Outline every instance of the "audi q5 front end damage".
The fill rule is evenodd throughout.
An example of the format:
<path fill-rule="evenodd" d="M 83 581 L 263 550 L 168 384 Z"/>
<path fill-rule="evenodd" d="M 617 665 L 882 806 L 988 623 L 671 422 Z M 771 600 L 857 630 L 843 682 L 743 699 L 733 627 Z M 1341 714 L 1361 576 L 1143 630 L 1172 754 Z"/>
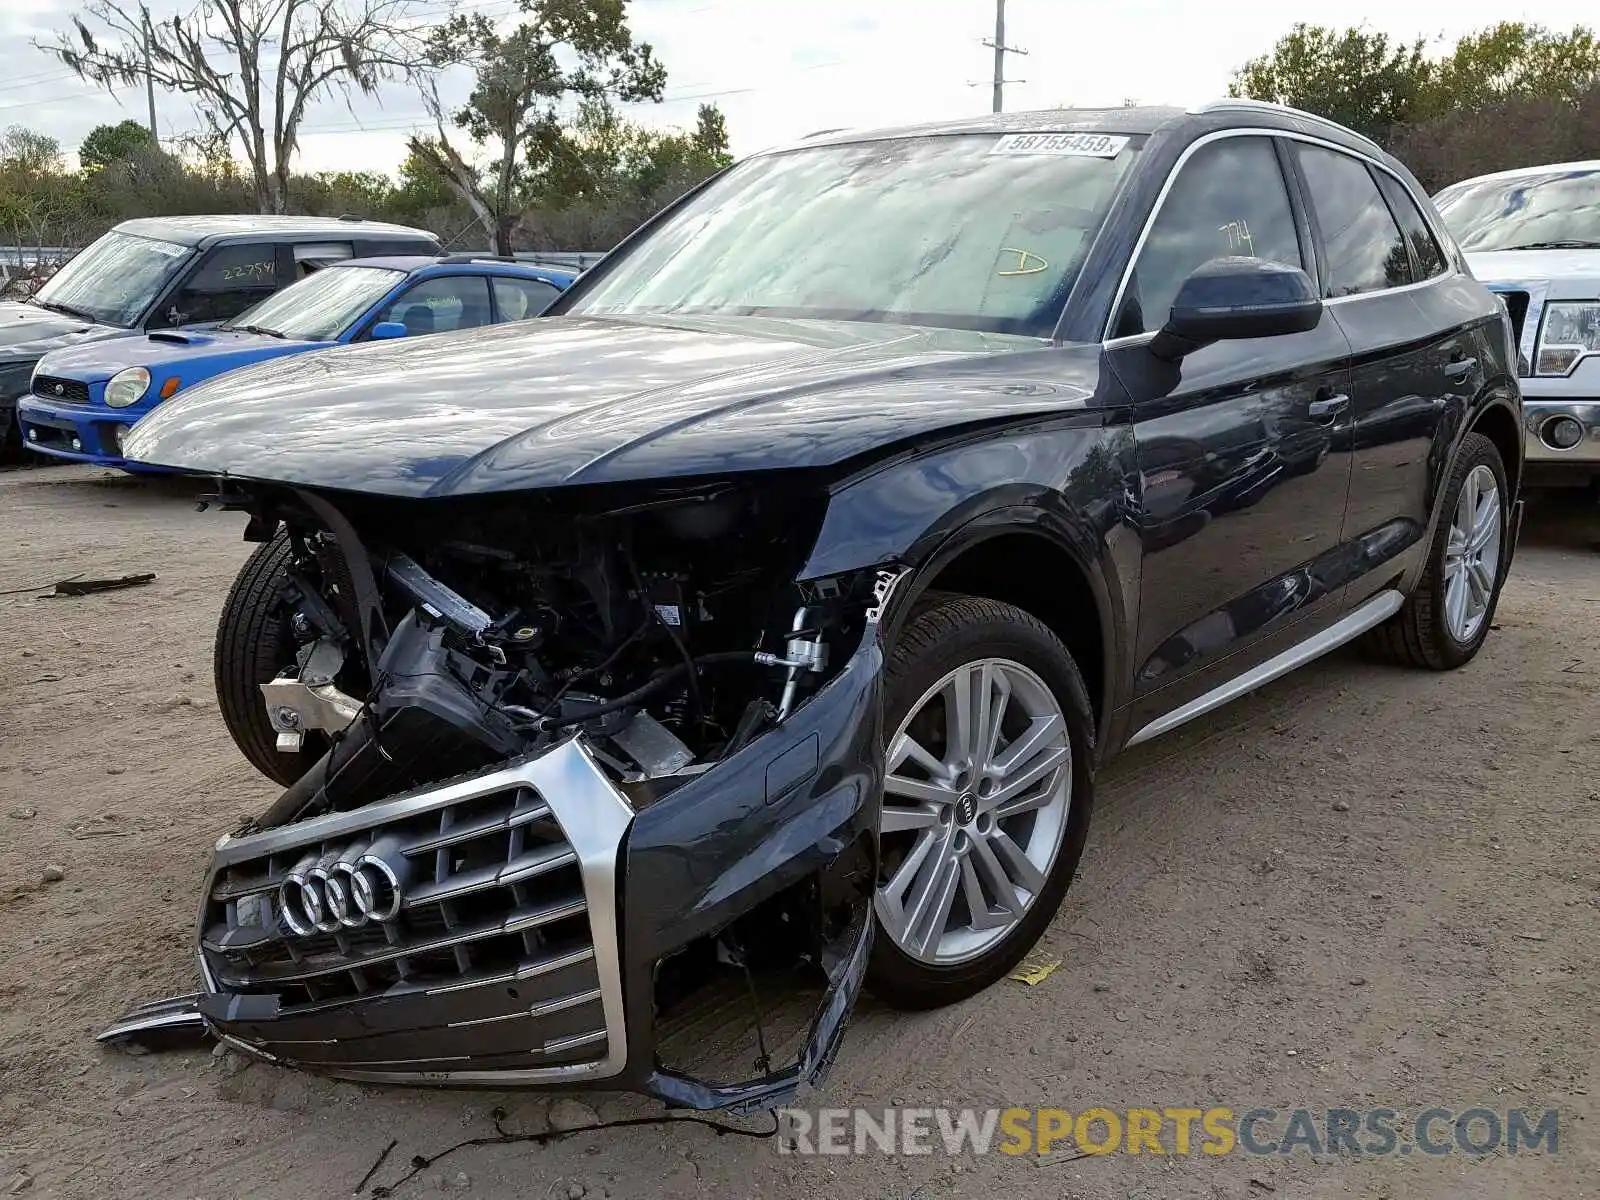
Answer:
<path fill-rule="evenodd" d="M 797 583 L 826 499 L 795 480 L 756 487 L 736 479 L 704 486 L 514 494 L 485 502 L 402 502 L 272 487 L 225 491 L 216 501 L 252 512 L 248 536 L 263 543 L 241 576 L 219 630 L 218 687 L 234 735 L 289 786 L 265 814 L 217 842 L 200 907 L 198 1012 L 217 1038 L 270 1061 L 354 1079 L 436 1084 L 626 1088 L 690 1107 L 771 1108 L 820 1075 L 831 1060 L 867 966 L 882 755 L 879 618 L 896 576 L 869 570 Z M 798 964 L 819 970 L 824 996 L 793 1063 L 745 1081 L 710 1083 L 663 1065 L 657 1052 L 658 1015 L 719 973 Z M 259 651 L 268 640 L 282 665 L 267 676 Z"/>

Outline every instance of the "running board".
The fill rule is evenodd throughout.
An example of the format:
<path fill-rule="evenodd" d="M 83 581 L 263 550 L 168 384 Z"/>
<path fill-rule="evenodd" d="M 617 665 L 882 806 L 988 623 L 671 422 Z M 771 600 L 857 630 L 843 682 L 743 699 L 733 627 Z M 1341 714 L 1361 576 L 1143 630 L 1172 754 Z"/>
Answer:
<path fill-rule="evenodd" d="M 1251 669 L 1144 726 L 1124 744 L 1129 747 L 1157 737 L 1189 721 L 1224 705 L 1343 645 L 1385 621 L 1402 607 L 1405 598 L 1399 591 L 1387 590 L 1377 594 L 1336 623 Z"/>

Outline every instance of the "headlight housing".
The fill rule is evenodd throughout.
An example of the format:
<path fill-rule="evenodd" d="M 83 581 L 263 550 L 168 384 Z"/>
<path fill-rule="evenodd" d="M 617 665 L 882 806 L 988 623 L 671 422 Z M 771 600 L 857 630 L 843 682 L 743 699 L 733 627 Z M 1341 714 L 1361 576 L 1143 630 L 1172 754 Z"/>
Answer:
<path fill-rule="evenodd" d="M 109 381 L 105 390 L 105 401 L 108 406 L 115 408 L 124 408 L 132 405 L 144 397 L 149 387 L 151 380 L 150 372 L 144 367 L 131 367 L 117 373 Z"/>
<path fill-rule="evenodd" d="M 1563 376 L 1569 374 L 1583 357 L 1600 351 L 1600 301 L 1584 302 L 1553 302 L 1546 305 L 1543 313 L 1539 337 L 1535 350 L 1535 374 L 1539 376 Z"/>

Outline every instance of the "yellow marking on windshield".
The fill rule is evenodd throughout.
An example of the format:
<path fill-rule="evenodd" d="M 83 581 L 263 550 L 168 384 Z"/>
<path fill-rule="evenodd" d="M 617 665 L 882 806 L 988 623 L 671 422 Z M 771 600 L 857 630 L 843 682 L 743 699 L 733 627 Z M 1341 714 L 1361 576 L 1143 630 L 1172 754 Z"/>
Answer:
<path fill-rule="evenodd" d="M 1043 257 L 1022 249 L 1011 247 L 1002 247 L 1001 254 L 1015 254 L 1019 257 L 1016 269 L 997 270 L 997 275 L 1004 277 L 1030 275 L 1040 273 L 1049 268 L 1049 263 Z M 1039 265 L 1030 267 L 1030 261 Z"/>

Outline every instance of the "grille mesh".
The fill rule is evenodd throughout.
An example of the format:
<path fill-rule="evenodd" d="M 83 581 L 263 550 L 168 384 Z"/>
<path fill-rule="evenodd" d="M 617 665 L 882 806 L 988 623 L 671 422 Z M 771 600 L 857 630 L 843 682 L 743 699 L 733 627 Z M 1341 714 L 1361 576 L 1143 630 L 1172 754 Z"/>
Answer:
<path fill-rule="evenodd" d="M 513 786 L 320 841 L 314 839 L 221 869 L 211 880 L 201 945 L 218 986 L 232 993 L 277 994 L 284 1014 L 313 1011 L 369 998 L 515 984 L 545 977 L 567 991 L 542 996 L 536 987 L 524 989 L 537 1000 L 528 1016 L 581 1008 L 597 998 L 593 941 L 577 856 L 548 806 L 531 786 Z M 284 920 L 278 891 L 291 872 L 309 856 L 343 857 L 356 848 L 385 841 L 407 866 L 402 905 L 394 920 L 300 936 Z M 588 1041 L 549 1052 L 590 1060 L 604 1052 L 603 1020 L 594 1004 L 592 1030 L 578 1031 Z"/>
<path fill-rule="evenodd" d="M 60 403 L 86 405 L 90 404 L 90 394 L 89 385 L 82 381 L 49 376 L 38 376 L 33 379 L 32 386 L 33 393 L 41 398 Z"/>

